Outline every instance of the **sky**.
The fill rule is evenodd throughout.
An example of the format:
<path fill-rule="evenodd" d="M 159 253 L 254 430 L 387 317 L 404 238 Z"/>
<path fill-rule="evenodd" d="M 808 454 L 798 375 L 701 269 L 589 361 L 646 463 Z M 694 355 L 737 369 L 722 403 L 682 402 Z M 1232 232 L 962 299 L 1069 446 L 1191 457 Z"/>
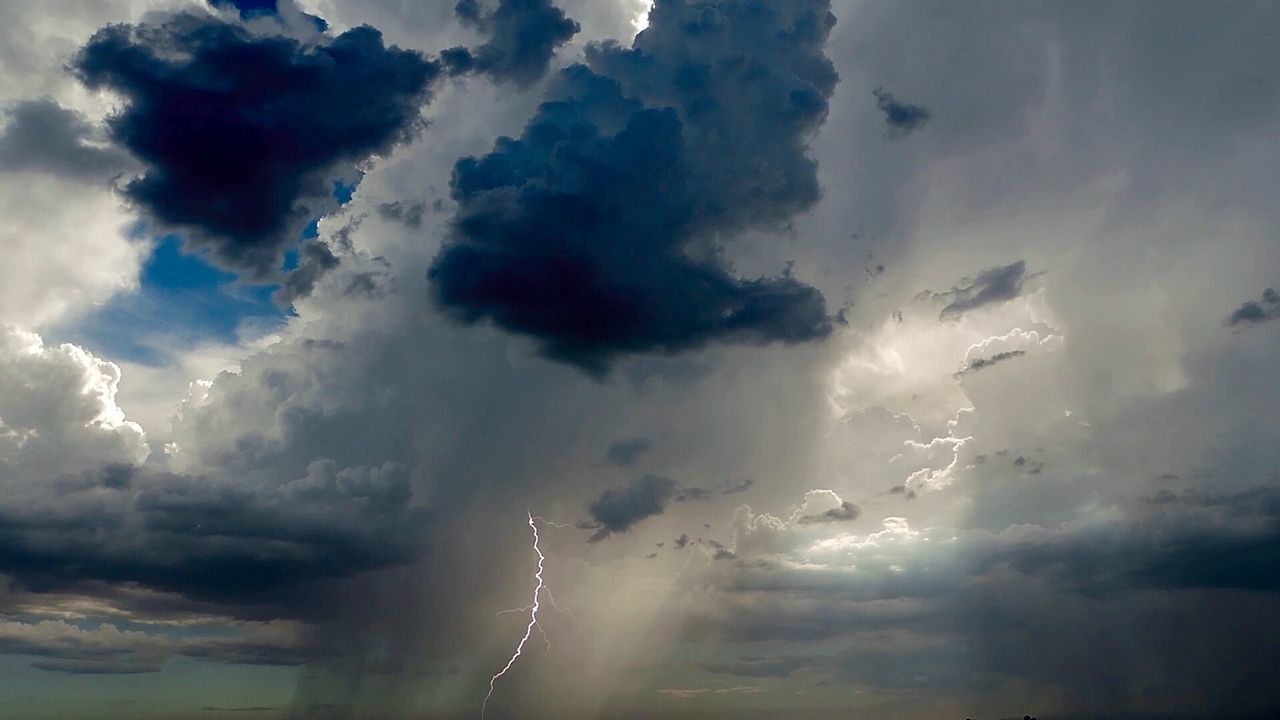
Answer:
<path fill-rule="evenodd" d="M 1267 2 L 986 2 L 811 0 L 49 0 L 0 0 L 0 705 L 6 718 L 273 720 L 1015 718 L 1150 720 L 1280 717 L 1280 381 L 1280 205 L 1279 5 Z"/>

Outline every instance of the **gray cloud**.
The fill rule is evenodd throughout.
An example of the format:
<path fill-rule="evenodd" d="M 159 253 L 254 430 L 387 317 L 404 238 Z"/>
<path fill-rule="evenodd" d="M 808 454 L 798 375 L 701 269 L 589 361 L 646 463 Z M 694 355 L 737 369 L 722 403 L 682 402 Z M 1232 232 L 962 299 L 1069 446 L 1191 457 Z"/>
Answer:
<path fill-rule="evenodd" d="M 1280 294 L 1272 288 L 1267 288 L 1263 293 L 1261 299 L 1246 301 L 1227 318 L 1226 324 L 1233 327 L 1256 324 L 1280 318 Z"/>
<path fill-rule="evenodd" d="M 825 118 L 838 75 L 822 51 L 834 20 L 827 0 L 788 0 L 763 11 L 752 2 L 688 3 L 663 0 L 650 13 L 650 24 L 629 49 L 615 43 L 588 46 L 586 63 L 560 72 L 548 97 L 518 139 L 500 138 L 488 155 L 459 160 L 450 185 L 459 208 L 447 241 L 429 271 L 437 304 L 465 324 L 489 320 L 505 330 L 535 337 L 545 355 L 602 375 L 618 355 L 642 353 L 672 354 L 714 342 L 795 343 L 821 339 L 832 331 L 822 294 L 789 275 L 743 279 L 734 275 L 719 246 L 747 229 L 779 229 L 820 199 L 815 163 L 806 145 Z"/>
<path fill-rule="evenodd" d="M 112 147 L 92 144 L 95 133 L 88 121 L 80 114 L 48 98 L 21 102 L 7 110 L 8 120 L 0 137 L 0 172 L 31 170 L 84 180 L 104 180 L 125 170 L 131 162 L 127 155 Z"/>
<path fill-rule="evenodd" d="M 0 623 L 0 652 L 30 658 L 32 667 L 46 671 L 73 674 L 111 675 L 160 672 L 167 661 L 178 656 L 216 663 L 283 666 L 304 664 L 328 653 L 310 645 L 294 628 L 275 628 L 269 625 L 247 625 L 235 632 L 210 635 L 201 633 L 167 634 L 119 628 L 109 623 L 86 627 L 60 620 L 42 620 L 31 623 L 11 621 Z"/>
<path fill-rule="evenodd" d="M 680 489 L 673 499 L 677 502 L 682 502 L 705 501 L 711 499 L 712 493 L 705 488 L 695 487 L 686 487 Z"/>
<path fill-rule="evenodd" d="M 652 448 L 653 443 L 649 438 L 639 437 L 616 441 L 610 445 L 605 454 L 606 462 L 619 467 L 632 467 L 638 459 Z"/>
<path fill-rule="evenodd" d="M 1279 609 L 1280 488 L 1270 485 L 1237 492 L 1162 492 L 1155 506 L 1143 503 L 1126 505 L 1124 517 L 1057 527 L 1017 526 L 1001 531 L 914 531 L 886 520 L 885 531 L 838 542 L 845 535 L 835 526 L 819 528 L 831 533 L 830 552 L 815 545 L 776 554 L 740 553 L 738 562 L 707 571 L 703 587 L 716 590 L 716 604 L 696 607 L 689 626 L 695 635 L 712 641 L 845 642 L 849 649 L 836 655 L 779 653 L 705 665 L 706 671 L 752 677 L 822 677 L 892 689 L 925 674 L 931 679 L 919 692 L 943 695 L 972 688 L 1001 675 L 1052 683 L 1068 694 L 1064 709 L 1083 710 L 1098 692 L 1116 709 L 1166 707 L 1166 700 L 1196 713 L 1209 710 L 1216 692 L 1232 686 L 1242 671 L 1258 681 L 1258 669 L 1279 656 L 1268 640 L 1250 637 L 1260 629 L 1269 639 L 1277 635 L 1265 618 Z M 1149 677 L 1145 664 L 1173 647 L 1202 658 L 1238 648 L 1220 671 L 1206 673 L 1200 662 L 1178 662 Z M 1256 685 L 1233 706 L 1256 710 L 1280 707 L 1280 696 Z M 1096 664 L 1100 648 L 1123 654 L 1121 660 L 1101 668 Z M 1219 638 L 1204 646 L 1203 627 L 1213 626 Z M 1122 643 L 1106 639 L 1120 627 L 1130 628 Z M 1219 614 L 1229 609 L 1240 616 L 1228 622 Z M 1052 659 L 1034 649 L 1053 647 Z M 1070 632 L 1057 630 L 1070 617 Z M 974 647 L 981 653 L 964 662 Z"/>
<path fill-rule="evenodd" d="M 931 115 L 926 107 L 900 101 L 891 93 L 881 87 L 877 87 L 873 92 L 878 107 L 885 117 L 885 121 L 889 129 L 890 137 L 902 137 L 907 135 L 921 127 L 929 121 Z M 884 265 L 878 265 L 874 274 L 878 274 L 884 270 Z"/>
<path fill-rule="evenodd" d="M 1000 363 L 1026 355 L 1026 351 L 1022 350 L 1012 350 L 997 353 L 989 357 L 980 357 L 970 361 L 961 370 L 956 372 L 953 376 L 958 377 L 985 369 Z"/>
<path fill-rule="evenodd" d="M 662 514 L 677 494 L 677 482 L 661 476 L 647 474 L 635 480 L 626 487 L 606 490 L 588 506 L 588 512 L 600 527 L 590 538 L 589 542 L 599 542 L 612 534 L 626 532 L 638 522 L 646 518 Z"/>
<path fill-rule="evenodd" d="M 546 74 L 556 49 L 571 39 L 580 30 L 580 26 L 549 0 L 499 0 L 496 8 L 487 13 L 482 9 L 480 0 L 458 0 L 454 10 L 457 17 L 486 36 L 486 42 L 475 48 L 454 47 L 443 52 L 441 58 L 452 73 L 481 72 L 500 83 L 509 82 L 521 87 L 531 85 Z"/>
<path fill-rule="evenodd" d="M 45 591 L 68 588 L 93 580 L 128 584 L 224 605 L 231 614 L 243 606 L 283 617 L 305 610 L 293 593 L 298 586 L 407 562 L 417 551 L 424 528 L 425 515 L 408 507 L 411 495 L 403 466 L 339 468 L 331 461 L 312 462 L 305 477 L 274 485 L 257 486 L 206 477 L 179 475 L 130 466 L 111 466 L 34 485 L 23 503 L 0 506 L 0 570 L 27 587 Z"/>
<path fill-rule="evenodd" d="M 974 277 L 966 277 L 949 290 L 941 292 L 926 291 L 920 295 L 947 302 L 939 316 L 941 320 L 955 320 L 967 313 L 984 306 L 1002 303 L 1022 295 L 1025 280 L 1036 275 L 1027 276 L 1025 261 L 1020 260 L 1008 265 L 986 269 Z"/>
<path fill-rule="evenodd" d="M 797 522 L 803 525 L 837 522 L 846 522 L 856 520 L 861 514 L 860 508 L 849 501 L 842 501 L 838 507 L 828 509 L 820 513 L 801 516 L 797 518 Z"/>

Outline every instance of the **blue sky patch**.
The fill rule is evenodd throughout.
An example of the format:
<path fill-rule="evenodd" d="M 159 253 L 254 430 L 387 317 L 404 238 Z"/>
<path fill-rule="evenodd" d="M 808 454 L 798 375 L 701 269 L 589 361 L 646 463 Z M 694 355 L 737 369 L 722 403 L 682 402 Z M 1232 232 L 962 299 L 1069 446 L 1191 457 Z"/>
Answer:
<path fill-rule="evenodd" d="M 234 342 L 239 338 L 237 332 L 244 324 L 255 324 L 265 328 L 282 324 L 290 311 L 277 305 L 270 299 L 277 285 L 248 285 L 237 281 L 234 275 L 211 266 L 198 257 L 183 253 L 179 237 L 171 235 L 159 239 L 140 276 L 140 288 L 135 292 L 119 294 L 64 333 L 67 339 L 116 360 L 163 366 L 168 361 L 170 353 L 185 350 L 203 341 Z"/>

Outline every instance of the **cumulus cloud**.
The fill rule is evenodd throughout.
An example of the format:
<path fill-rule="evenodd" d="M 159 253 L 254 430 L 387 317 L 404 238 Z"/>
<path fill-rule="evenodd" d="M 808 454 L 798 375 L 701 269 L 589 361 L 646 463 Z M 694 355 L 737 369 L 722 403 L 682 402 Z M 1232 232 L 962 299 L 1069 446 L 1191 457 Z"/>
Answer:
<path fill-rule="evenodd" d="M 628 353 L 676 353 L 714 341 L 801 342 L 825 337 L 832 329 L 821 293 L 788 275 L 743 279 L 732 275 L 719 245 L 745 229 L 781 227 L 820 198 L 815 165 L 806 144 L 823 120 L 837 77 L 822 48 L 834 21 L 826 0 L 797 0 L 761 8 L 753 2 L 689 3 L 666 0 L 655 4 L 648 27 L 629 48 L 609 43 L 589 46 L 586 63 L 565 70 L 519 139 L 500 138 L 489 155 L 461 159 L 455 168 L 450 188 L 459 206 L 449 239 L 429 271 L 438 304 L 464 323 L 489 319 L 503 329 L 535 337 L 544 354 L 600 374 L 615 356 Z"/>
<path fill-rule="evenodd" d="M 0 325 L 0 488 L 14 493 L 38 477 L 48 478 L 113 463 L 131 464 L 144 462 L 150 451 L 143 428 L 126 418 L 116 399 L 122 374 L 119 367 L 70 344 L 48 347 L 39 335 L 13 326 Z"/>
<path fill-rule="evenodd" d="M 116 400 L 121 369 L 73 345 L 45 346 L 38 335 L 6 326 L 0 333 L 0 502 L 0 571 L 26 587 L 42 590 L 72 589 L 86 582 L 132 583 L 138 587 L 232 605 L 271 604 L 270 592 L 320 579 L 339 577 L 406 562 L 417 552 L 425 517 L 412 507 L 407 468 L 391 462 L 373 466 L 340 466 L 330 459 L 315 459 L 301 478 L 248 478 L 226 473 L 226 467 L 206 474 L 178 474 L 143 465 L 150 453 L 143 429 L 126 417 Z"/>
<path fill-rule="evenodd" d="M 873 93 L 880 111 L 884 114 L 890 137 L 902 137 L 911 133 L 926 124 L 931 117 L 931 113 L 925 107 L 900 101 L 891 93 L 881 87 L 877 87 Z M 883 266 L 878 266 L 879 270 L 883 272 Z"/>
<path fill-rule="evenodd" d="M 63 621 L 41 621 L 36 623 L 0 622 L 0 652 L 36 658 L 32 665 L 40 669 L 78 674 L 126 674 L 156 672 L 171 653 L 171 643 L 141 631 L 122 630 L 108 623 L 88 631 Z"/>
<path fill-rule="evenodd" d="M 145 172 L 125 185 L 123 194 L 162 226 L 183 230 L 191 247 L 206 251 L 215 262 L 259 280 L 272 277 L 308 222 L 336 206 L 333 182 L 351 177 L 361 163 L 411 138 L 440 68 L 418 53 L 385 46 L 378 30 L 363 26 L 311 45 L 283 36 L 255 36 L 239 25 L 210 16 L 181 14 L 157 24 L 111 25 L 97 32 L 74 58 L 73 69 L 89 88 L 119 92 L 126 104 L 107 120 L 111 138 L 145 164 Z M 358 106 L 360 113 L 340 111 Z"/>
<path fill-rule="evenodd" d="M 487 38 L 483 44 L 475 48 L 455 47 L 443 52 L 440 57 L 452 73 L 481 72 L 500 83 L 510 82 L 520 87 L 528 86 L 545 76 L 557 48 L 570 40 L 580 30 L 580 26 L 549 0 L 499 0 L 496 9 L 486 12 L 479 0 L 458 0 L 454 12 L 462 22 L 480 31 Z"/>
<path fill-rule="evenodd" d="M 613 534 L 626 532 L 640 521 L 663 513 L 668 505 L 677 496 L 677 483 L 671 479 L 655 475 L 644 475 L 625 487 L 606 490 L 588 505 L 588 512 L 600 527 L 590 538 L 589 542 L 598 542 Z"/>
<path fill-rule="evenodd" d="M 828 531 L 821 526 L 850 522 L 859 518 L 861 511 L 858 506 L 842 498 L 832 490 L 816 489 L 807 492 L 789 517 L 783 518 L 767 513 L 757 513 L 748 505 L 740 505 L 733 514 L 733 555 L 745 557 L 784 553 L 797 549 Z"/>
<path fill-rule="evenodd" d="M 848 501 L 842 501 L 838 507 L 827 509 L 818 514 L 804 515 L 800 516 L 797 521 L 801 524 L 809 524 L 852 521 L 858 518 L 861 512 L 857 506 Z"/>

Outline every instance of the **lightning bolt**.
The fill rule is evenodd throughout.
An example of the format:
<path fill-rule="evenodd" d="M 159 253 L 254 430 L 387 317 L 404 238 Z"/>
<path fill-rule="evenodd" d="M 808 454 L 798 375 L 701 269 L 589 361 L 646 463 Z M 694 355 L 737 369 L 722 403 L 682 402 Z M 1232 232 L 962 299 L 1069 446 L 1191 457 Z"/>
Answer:
<path fill-rule="evenodd" d="M 543 576 L 545 557 L 540 548 L 538 530 L 532 512 L 527 512 L 528 524 L 531 529 L 533 538 L 533 548 L 538 557 L 537 569 L 534 575 L 535 587 L 531 604 L 514 612 L 520 612 L 526 610 L 530 612 L 529 620 L 525 632 L 505 666 L 490 679 L 488 692 L 482 703 L 481 718 L 483 720 L 488 702 L 494 693 L 498 679 L 505 675 L 521 655 L 535 628 L 541 632 L 547 644 L 548 653 L 550 649 L 550 641 L 539 624 L 540 597 L 545 587 Z"/>
<path fill-rule="evenodd" d="M 553 527 L 565 529 L 581 529 L 577 525 L 554 522 L 539 516 L 533 516 L 534 520 L 542 522 Z"/>

